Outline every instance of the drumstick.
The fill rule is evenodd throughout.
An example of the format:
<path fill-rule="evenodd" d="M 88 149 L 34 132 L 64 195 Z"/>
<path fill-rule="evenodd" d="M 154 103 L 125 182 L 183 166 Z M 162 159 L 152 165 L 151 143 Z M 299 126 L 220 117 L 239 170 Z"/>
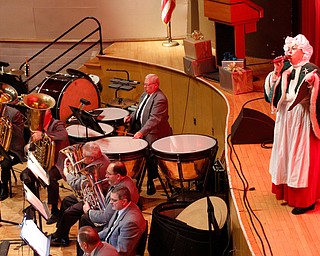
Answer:
<path fill-rule="evenodd" d="M 120 133 L 131 136 L 134 136 L 134 134 L 124 131 L 116 130 L 117 133 Z"/>

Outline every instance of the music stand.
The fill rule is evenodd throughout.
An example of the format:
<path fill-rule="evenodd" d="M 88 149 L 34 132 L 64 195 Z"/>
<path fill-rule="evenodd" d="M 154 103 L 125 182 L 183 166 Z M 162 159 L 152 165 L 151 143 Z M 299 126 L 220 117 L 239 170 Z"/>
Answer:
<path fill-rule="evenodd" d="M 30 246 L 36 255 L 43 256 L 49 256 L 50 254 L 50 244 L 51 236 L 47 236 L 40 230 L 38 228 L 35 223 L 31 220 L 24 218 L 24 219 L 21 225 L 22 226 L 20 234 L 21 239 L 28 245 Z"/>
<path fill-rule="evenodd" d="M 88 141 L 88 128 L 89 128 L 103 135 L 105 135 L 105 133 L 93 115 L 86 111 L 72 106 L 69 106 L 69 107 L 78 121 L 79 121 L 79 123 L 85 127 L 86 127 L 86 141 Z"/>
<path fill-rule="evenodd" d="M 4 150 L 3 146 L 0 143 L 0 155 L 2 156 L 10 162 L 11 165 L 13 161 L 12 160 L 8 153 Z M 2 222 L 14 225 L 19 225 L 19 223 L 11 221 L 5 220 L 2 219 L 1 210 L 1 205 L 0 208 L 0 223 Z"/>

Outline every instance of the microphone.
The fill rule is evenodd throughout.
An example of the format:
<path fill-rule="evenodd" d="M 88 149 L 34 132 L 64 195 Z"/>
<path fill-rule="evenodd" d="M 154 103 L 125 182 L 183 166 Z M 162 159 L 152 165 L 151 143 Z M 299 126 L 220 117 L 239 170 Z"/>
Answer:
<path fill-rule="evenodd" d="M 89 105 L 92 103 L 90 101 L 83 98 L 81 98 L 80 101 L 79 111 L 80 109 L 81 111 L 84 106 L 85 105 Z"/>
<path fill-rule="evenodd" d="M 90 101 L 83 98 L 82 99 L 81 97 L 80 102 L 85 105 L 89 105 L 92 103 Z"/>
<path fill-rule="evenodd" d="M 271 63 L 276 63 L 287 60 L 291 58 L 291 56 L 287 55 L 283 55 L 285 56 L 279 56 L 272 60 Z"/>

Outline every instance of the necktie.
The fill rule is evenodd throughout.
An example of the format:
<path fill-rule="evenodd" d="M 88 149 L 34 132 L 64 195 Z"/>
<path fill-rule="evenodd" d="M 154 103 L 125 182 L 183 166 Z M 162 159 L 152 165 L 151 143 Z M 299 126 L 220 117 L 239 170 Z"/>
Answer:
<path fill-rule="evenodd" d="M 111 234 L 114 229 L 114 226 L 117 220 L 119 215 L 119 211 L 116 211 L 114 220 L 113 221 L 112 225 L 110 225 L 110 228 L 105 239 L 106 242 L 109 242 L 109 240 L 108 240 Z"/>
<path fill-rule="evenodd" d="M 140 106 L 139 107 L 138 111 L 137 112 L 136 120 L 140 123 L 141 123 L 140 121 L 142 112 L 144 107 L 145 107 L 146 103 L 148 100 L 150 96 L 149 93 L 144 99 Z"/>

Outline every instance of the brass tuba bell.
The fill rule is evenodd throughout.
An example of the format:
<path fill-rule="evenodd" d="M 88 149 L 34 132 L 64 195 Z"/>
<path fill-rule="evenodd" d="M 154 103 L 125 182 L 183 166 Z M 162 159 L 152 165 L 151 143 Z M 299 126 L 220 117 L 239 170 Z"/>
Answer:
<path fill-rule="evenodd" d="M 9 119 L 6 117 L 4 115 L 6 104 L 13 102 L 17 99 L 18 95 L 17 91 L 11 86 L 7 84 L 0 82 L 0 143 L 3 148 L 6 152 L 9 150 L 11 141 L 12 139 L 12 125 Z M 0 161 L 4 160 L 4 156 L 0 155 Z"/>
<path fill-rule="evenodd" d="M 55 106 L 55 99 L 49 95 L 41 93 L 31 93 L 23 96 L 23 102 L 29 109 L 29 128 L 32 132 L 39 131 L 43 131 L 44 126 L 44 122 L 46 111 L 51 108 Z M 54 164 L 55 150 L 55 143 L 47 134 L 43 133 L 42 139 L 33 143 L 35 149 L 32 153 L 41 166 L 46 170 L 50 170 Z"/>
<path fill-rule="evenodd" d="M 31 131 L 41 131 L 43 130 L 43 126 L 45 114 L 46 110 L 51 109 L 55 104 L 55 99 L 49 95 L 41 93 L 30 93 L 32 94 L 24 95 L 23 98 L 23 102 L 29 109 L 30 107 L 29 118 L 29 127 Z"/>

